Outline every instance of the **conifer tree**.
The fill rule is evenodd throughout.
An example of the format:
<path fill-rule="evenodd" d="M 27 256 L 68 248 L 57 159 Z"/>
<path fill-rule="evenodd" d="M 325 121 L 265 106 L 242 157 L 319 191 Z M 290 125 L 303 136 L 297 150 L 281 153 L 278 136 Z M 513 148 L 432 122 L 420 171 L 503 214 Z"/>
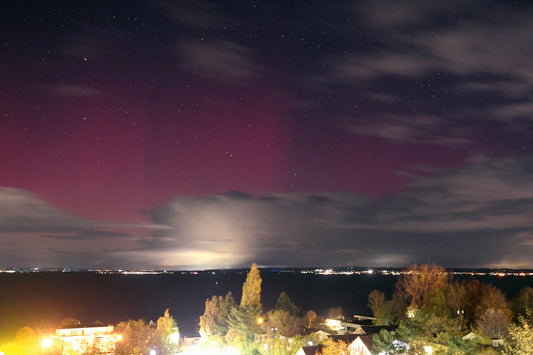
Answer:
<path fill-rule="evenodd" d="M 235 300 L 231 291 L 229 291 L 224 298 L 220 305 L 220 311 L 218 315 L 217 324 L 217 334 L 224 335 L 228 332 L 229 328 L 228 320 L 231 309 L 237 307 Z"/>
<path fill-rule="evenodd" d="M 262 280 L 256 263 L 253 263 L 250 270 L 247 275 L 245 283 L 243 285 L 242 291 L 241 306 L 247 306 L 252 305 L 261 307 L 261 286 Z"/>
<path fill-rule="evenodd" d="M 292 316 L 296 316 L 300 312 L 300 308 L 295 305 L 290 299 L 288 295 L 285 291 L 282 291 L 279 296 L 276 303 L 275 308 L 275 310 L 282 310 L 286 312 Z"/>
<path fill-rule="evenodd" d="M 205 301 L 205 306 L 204 315 L 200 316 L 200 320 L 199 324 L 200 328 L 199 332 L 202 338 L 207 338 L 216 334 L 217 332 L 218 320 L 220 316 L 221 309 L 221 305 L 223 302 L 222 296 L 212 296 L 212 298 Z"/>
<path fill-rule="evenodd" d="M 244 340 L 245 353 L 249 353 L 253 347 L 252 346 L 254 335 L 260 331 L 259 324 L 262 311 L 260 302 L 261 284 L 262 280 L 256 264 L 253 263 L 244 283 L 240 305 L 232 307 L 229 313 L 228 320 L 229 329 L 228 334 L 236 334 Z"/>

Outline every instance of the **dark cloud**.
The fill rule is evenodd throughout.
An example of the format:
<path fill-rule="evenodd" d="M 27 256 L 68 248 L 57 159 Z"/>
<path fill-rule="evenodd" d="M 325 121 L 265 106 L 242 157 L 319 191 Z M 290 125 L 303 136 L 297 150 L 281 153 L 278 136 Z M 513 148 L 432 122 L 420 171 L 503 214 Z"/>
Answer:
<path fill-rule="evenodd" d="M 43 200 L 26 191 L 17 188 L 0 188 L 0 232 L 21 233 L 50 232 L 80 232 L 92 228 L 105 226 L 104 224 L 76 217 L 62 212 Z"/>
<path fill-rule="evenodd" d="M 60 240 L 94 240 L 98 238 L 108 238 L 123 237 L 127 237 L 128 235 L 127 233 L 119 232 L 108 231 L 94 230 L 86 230 L 88 231 L 83 231 L 73 234 L 47 234 L 43 235 L 43 238 L 48 238 Z"/>
<path fill-rule="evenodd" d="M 114 252 L 123 248 L 133 249 L 138 248 L 137 241 L 147 227 L 150 231 L 158 225 L 119 224 L 81 218 L 65 213 L 27 191 L 19 189 L 2 187 L 0 191 L 0 256 L 3 267 L 51 266 L 56 267 L 88 267 L 113 265 L 119 267 L 130 261 L 114 256 Z"/>
<path fill-rule="evenodd" d="M 525 9 L 495 2 L 488 2 L 481 5 L 459 1 L 452 4 L 430 1 L 424 3 L 405 1 L 393 3 L 382 0 L 353 4 L 348 12 L 356 19 L 349 22 L 354 24 L 344 35 L 344 42 L 350 37 L 350 46 L 341 51 L 323 54 L 322 59 L 327 65 L 325 71 L 302 76 L 301 84 L 316 96 L 325 96 L 339 109 L 342 122 L 352 122 L 346 126 L 355 135 L 373 136 L 398 142 L 413 141 L 424 144 L 447 146 L 469 145 L 484 134 L 483 128 L 515 132 L 523 128 L 523 120 L 531 117 L 531 94 L 533 90 L 533 73 L 530 59 L 533 55 L 533 44 L 530 34 L 533 30 L 533 22 Z M 332 88 L 342 94 L 332 97 L 324 91 Z M 378 102 L 379 106 L 360 97 L 362 90 L 366 98 Z M 354 103 L 367 108 L 366 112 L 354 108 Z M 425 129 L 420 125 L 424 121 Z"/>
<path fill-rule="evenodd" d="M 279 265 L 354 264 L 364 266 L 406 265 L 413 262 L 435 262 L 448 266 L 468 266 L 483 267 L 504 265 L 533 267 L 528 256 L 531 252 L 531 232 L 533 225 L 533 158 L 490 160 L 484 157 L 477 157 L 461 168 L 438 171 L 415 182 L 408 191 L 392 194 L 381 200 L 373 201 L 354 194 L 339 193 L 291 194 L 272 194 L 261 198 L 237 193 L 198 198 L 177 197 L 166 206 L 153 211 L 153 219 L 172 228 L 159 232 L 145 246 L 146 257 L 157 255 L 165 266 L 210 267 L 224 267 L 245 265 L 254 259 L 262 264 Z"/>

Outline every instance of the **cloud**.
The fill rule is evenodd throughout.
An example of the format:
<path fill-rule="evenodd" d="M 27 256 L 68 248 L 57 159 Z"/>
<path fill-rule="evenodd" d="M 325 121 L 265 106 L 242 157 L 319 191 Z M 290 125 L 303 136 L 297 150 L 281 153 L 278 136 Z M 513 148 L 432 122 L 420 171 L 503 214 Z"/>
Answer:
<path fill-rule="evenodd" d="M 209 79 L 225 81 L 237 81 L 250 79 L 256 76 L 258 67 L 251 59 L 251 51 L 249 48 L 234 42 L 222 40 L 215 40 L 206 42 L 202 41 L 188 42 L 183 44 L 180 49 L 184 62 L 185 67 L 196 75 Z"/>
<path fill-rule="evenodd" d="M 156 225 L 137 225 L 115 224 L 77 217 L 62 211 L 27 191 L 19 189 L 4 187 L 0 187 L 0 253 L 1 267 L 26 267 L 35 266 L 70 267 L 123 266 L 126 261 L 115 256 L 116 250 L 125 248 L 132 249 L 139 248 L 138 239 L 144 234 L 141 230 L 161 227 Z"/>
<path fill-rule="evenodd" d="M 242 266 L 254 261 L 267 265 L 322 265 L 351 264 L 363 266 L 404 266 L 414 262 L 434 262 L 449 266 L 482 267 L 512 260 L 514 264 L 533 266 L 527 257 L 532 251 L 531 232 L 533 225 L 533 157 L 492 160 L 482 157 L 477 157 L 461 168 L 437 171 L 414 182 L 409 190 L 392 194 L 379 201 L 366 199 L 356 194 L 340 193 L 271 194 L 259 197 L 236 193 L 197 198 L 177 197 L 167 205 L 153 210 L 152 217 L 156 223 L 167 224 L 171 229 L 159 231 L 145 244 L 144 251 L 135 251 L 135 257 L 155 255 L 163 261 L 166 267 L 208 268 Z"/>
<path fill-rule="evenodd" d="M 512 81 L 508 79 L 506 80 L 487 80 L 467 81 L 460 84 L 463 89 L 468 90 L 475 94 L 488 95 L 498 95 L 505 99 L 521 100 L 528 99 L 533 88 L 527 83 L 521 82 L 518 80 Z"/>
<path fill-rule="evenodd" d="M 344 33 L 338 38 L 330 38 L 333 43 L 349 39 L 350 45 L 320 55 L 325 71 L 301 76 L 299 83 L 315 97 L 327 96 L 326 88 L 336 88 L 337 96 L 330 99 L 330 104 L 339 107 L 339 118 L 344 122 L 349 118 L 354 125 L 347 125 L 352 132 L 403 142 L 421 137 L 421 143 L 428 144 L 456 146 L 471 142 L 486 133 L 483 129 L 515 133 L 523 129 L 523 120 L 531 120 L 531 94 L 533 90 L 533 67 L 530 59 L 533 55 L 533 43 L 530 35 L 533 31 L 533 20 L 521 9 L 501 3 L 472 4 L 461 1 L 450 4 L 437 1 L 392 3 L 387 1 L 357 2 L 346 10 L 343 17 L 352 17 L 351 34 L 343 23 Z M 440 124 L 434 129 L 421 129 L 416 118 L 420 115 L 438 117 Z M 373 124 L 361 125 L 361 117 L 365 118 L 372 115 Z M 358 103 L 366 111 L 352 110 L 353 102 Z M 368 102 L 368 98 L 377 98 L 380 104 Z M 392 121 L 390 115 L 396 116 Z"/>
<path fill-rule="evenodd" d="M 150 214 L 154 223 L 152 231 L 136 238 L 123 230 L 126 226 L 113 226 L 68 215 L 24 190 L 5 188 L 0 189 L 0 229 L 3 260 L 12 264 L 23 261 L 26 265 L 75 265 L 131 268 L 192 269 L 246 266 L 254 261 L 264 265 L 316 265 L 405 266 L 415 262 L 434 262 L 449 267 L 488 267 L 507 264 L 517 267 L 533 267 L 530 256 L 533 251 L 533 155 L 496 159 L 477 155 L 460 167 L 443 169 L 427 168 L 424 175 L 415 177 L 405 190 L 388 195 L 379 200 L 372 200 L 354 193 L 334 192 L 300 193 L 269 193 L 258 197 L 239 192 L 201 197 L 177 196 L 167 204 L 153 209 Z"/>
<path fill-rule="evenodd" d="M 493 115 L 496 119 L 500 120 L 517 119 L 531 121 L 533 120 L 533 102 L 522 102 L 502 105 L 493 111 Z"/>
<path fill-rule="evenodd" d="M 368 75 L 392 74 L 410 76 L 418 76 L 427 71 L 446 71 L 457 74 L 488 73 L 504 77 L 513 74 L 515 79 L 523 79 L 531 85 L 533 71 L 529 59 L 532 54 L 532 42 L 530 34 L 533 29 L 533 20 L 518 9 L 496 3 L 480 6 L 469 3 L 472 11 L 465 11 L 463 2 L 445 5 L 437 1 L 429 1 L 422 4 L 415 2 L 403 2 L 399 4 L 392 4 L 388 2 L 376 1 L 356 9 L 370 28 L 374 30 L 382 48 L 369 56 L 354 55 L 362 66 L 370 68 Z"/>
<path fill-rule="evenodd" d="M 402 142 L 422 144 L 429 144 L 447 146 L 458 146 L 470 143 L 470 140 L 462 137 L 462 130 L 458 130 L 445 120 L 435 116 L 429 115 L 412 115 L 408 121 L 403 116 L 393 115 L 383 115 L 373 120 L 369 124 L 355 123 L 348 119 L 346 125 L 348 130 L 352 133 L 358 135 L 378 137 L 398 142 Z"/>
<path fill-rule="evenodd" d="M 88 230 L 79 232 L 75 233 L 55 234 L 47 234 L 43 235 L 43 238 L 48 238 L 60 240 L 93 240 L 97 238 L 106 238 L 123 237 L 127 237 L 129 234 L 122 232 L 106 231 L 94 230 Z"/>
<path fill-rule="evenodd" d="M 87 230 L 89 228 L 100 227 L 104 226 L 103 224 L 69 215 L 60 211 L 48 203 L 38 198 L 29 192 L 24 190 L 2 187 L 0 190 L 0 232 L 15 232 L 19 233 L 38 232 L 78 232 Z"/>

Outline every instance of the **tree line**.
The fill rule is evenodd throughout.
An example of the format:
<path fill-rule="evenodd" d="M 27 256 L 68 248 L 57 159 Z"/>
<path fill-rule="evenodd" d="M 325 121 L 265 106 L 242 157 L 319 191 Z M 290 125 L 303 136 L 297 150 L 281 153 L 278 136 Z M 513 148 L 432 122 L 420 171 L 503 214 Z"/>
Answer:
<path fill-rule="evenodd" d="M 374 336 L 374 351 L 392 354 L 401 353 L 424 353 L 424 346 L 431 346 L 433 353 L 462 354 L 490 354 L 495 353 L 518 354 L 533 354 L 533 332 L 531 331 L 533 302 L 533 288 L 529 287 L 522 289 L 517 297 L 509 301 L 502 291 L 490 284 L 484 284 L 477 280 L 461 281 L 456 280 L 443 268 L 438 265 L 412 265 L 403 272 L 396 284 L 392 298 L 387 300 L 382 292 L 375 290 L 370 293 L 368 306 L 372 310 L 376 325 L 393 325 L 398 327 L 392 331 L 382 330 L 379 335 Z"/>
<path fill-rule="evenodd" d="M 375 325 L 393 326 L 394 330 L 384 330 L 373 336 L 373 352 L 387 354 L 425 354 L 429 345 L 434 354 L 533 354 L 533 288 L 525 287 L 517 297 L 509 301 L 502 291 L 490 284 L 481 283 L 477 280 L 455 280 L 443 267 L 427 264 L 411 266 L 403 271 L 397 282 L 391 299 L 387 299 L 382 291 L 374 290 L 368 295 L 368 307 L 372 311 Z M 244 284 L 241 302 L 237 303 L 231 292 L 223 296 L 214 296 L 205 301 L 205 310 L 199 321 L 200 331 L 205 347 L 222 352 L 223 347 L 231 347 L 245 354 L 294 354 L 298 348 L 311 340 L 314 345 L 320 342 L 326 345 L 322 348 L 322 354 L 340 354 L 346 350 L 347 344 L 321 339 L 315 339 L 309 330 L 316 329 L 323 320 L 313 311 L 304 312 L 291 301 L 285 292 L 281 293 L 273 309 L 263 312 L 260 300 L 261 280 L 257 266 L 253 264 Z M 329 309 L 328 318 L 342 318 L 342 308 Z M 260 341 L 256 338 L 259 334 L 267 335 Z"/>

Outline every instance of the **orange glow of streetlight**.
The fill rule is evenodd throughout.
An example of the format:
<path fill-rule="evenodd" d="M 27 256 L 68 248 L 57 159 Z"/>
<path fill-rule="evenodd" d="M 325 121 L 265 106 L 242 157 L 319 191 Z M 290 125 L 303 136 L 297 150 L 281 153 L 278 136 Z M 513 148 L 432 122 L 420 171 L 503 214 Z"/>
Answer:
<path fill-rule="evenodd" d="M 53 342 L 53 339 L 51 338 L 44 338 L 42 341 L 41 345 L 42 351 L 43 352 L 48 348 L 52 346 Z"/>

